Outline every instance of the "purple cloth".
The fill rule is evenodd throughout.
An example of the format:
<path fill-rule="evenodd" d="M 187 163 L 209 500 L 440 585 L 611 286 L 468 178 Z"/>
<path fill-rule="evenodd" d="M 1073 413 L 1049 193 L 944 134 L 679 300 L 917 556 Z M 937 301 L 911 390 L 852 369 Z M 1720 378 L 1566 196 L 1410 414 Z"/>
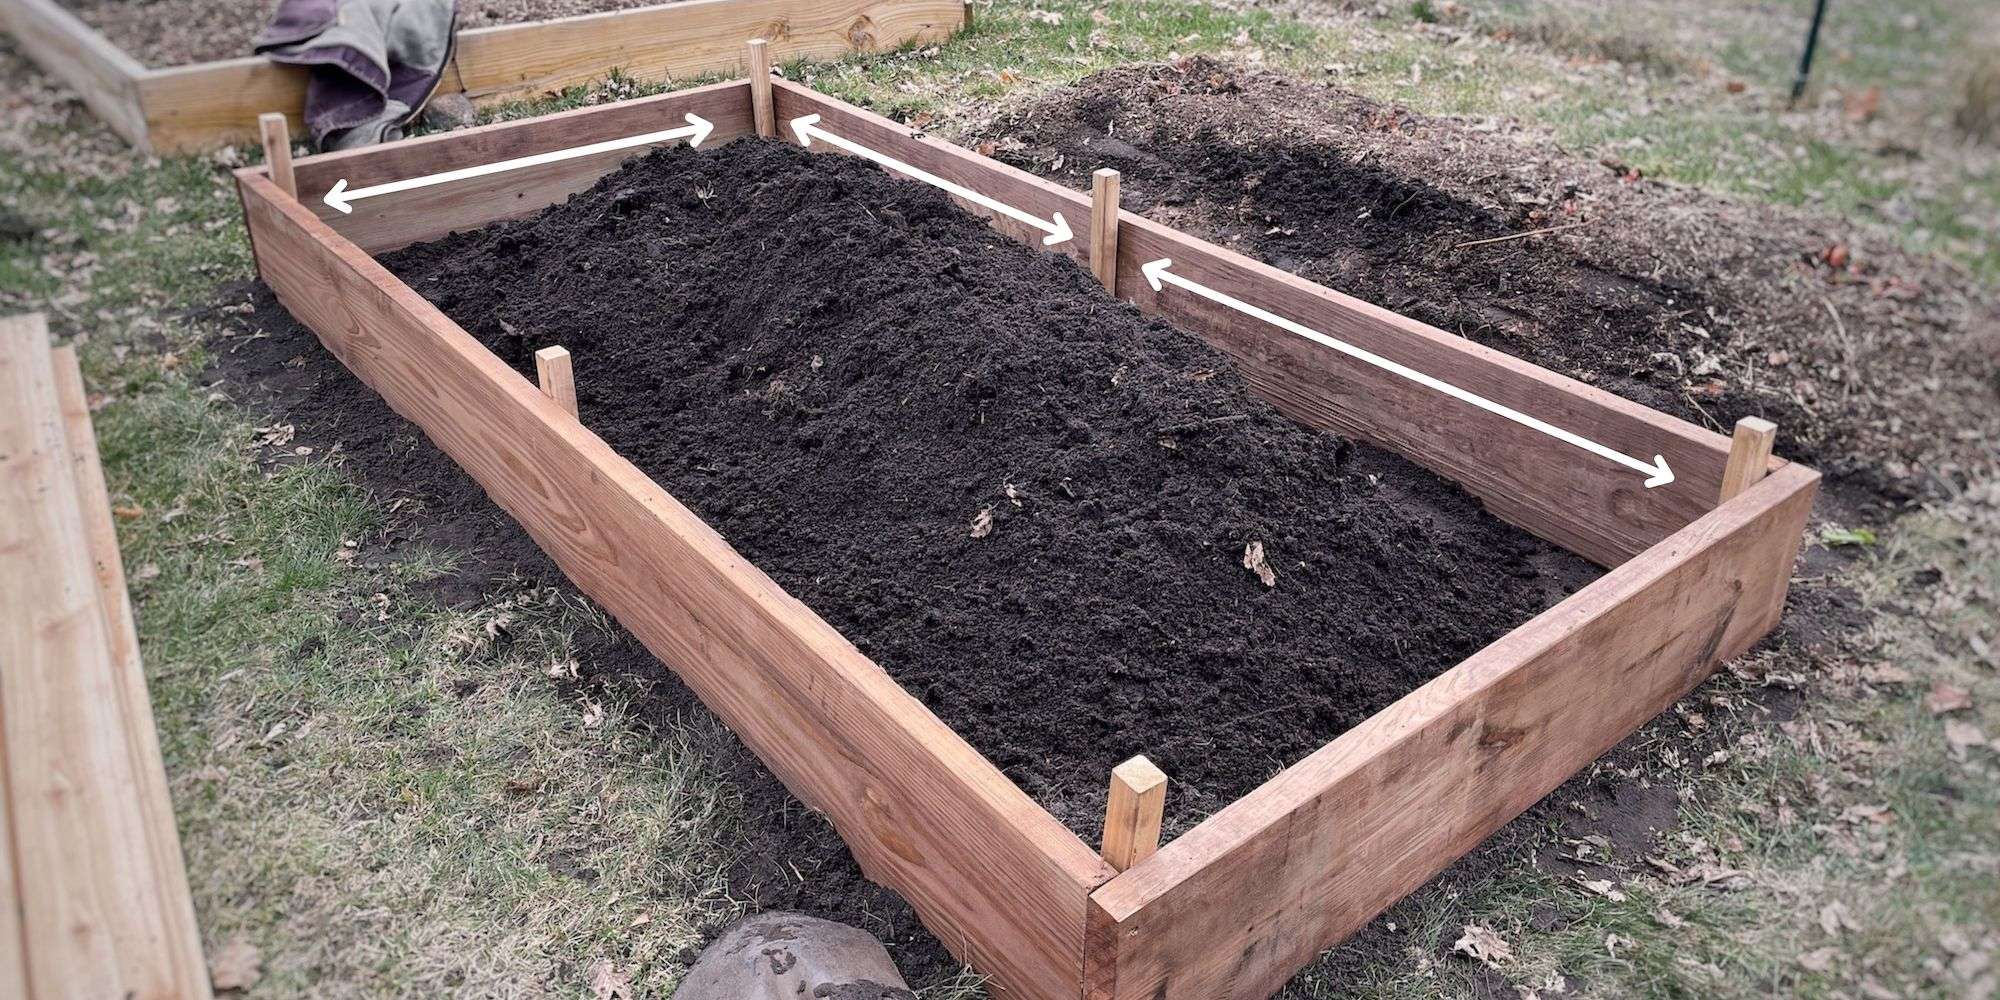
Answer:
<path fill-rule="evenodd" d="M 304 120 L 317 148 L 344 148 L 399 138 L 402 126 L 414 119 L 435 90 L 452 53 L 455 32 L 456 0 L 283 0 L 267 26 L 254 42 L 255 50 L 277 62 L 310 67 Z"/>

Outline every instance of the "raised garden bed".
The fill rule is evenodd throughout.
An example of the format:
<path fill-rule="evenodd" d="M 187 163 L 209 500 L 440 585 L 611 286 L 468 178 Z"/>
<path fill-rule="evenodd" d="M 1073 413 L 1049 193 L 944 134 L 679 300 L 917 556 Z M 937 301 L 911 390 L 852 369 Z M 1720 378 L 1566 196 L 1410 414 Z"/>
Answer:
<path fill-rule="evenodd" d="M 802 801 L 831 818 L 867 874 L 905 896 L 945 945 L 1015 995 L 1038 997 L 1260 997 L 1622 738 L 1776 624 L 1817 474 L 1746 446 L 1732 463 L 1731 441 L 1189 238 L 1068 191 L 782 81 L 760 79 L 280 165 L 237 173 L 261 276 L 344 364 L 478 480 L 574 580 L 678 673 Z M 679 360 L 592 358 L 618 349 L 617 313 L 577 356 L 583 422 L 369 255 L 534 213 L 590 186 L 632 154 L 625 149 L 368 199 L 343 216 L 321 199 L 340 181 L 352 189 L 671 128 L 691 112 L 713 123 L 712 144 L 817 113 L 822 128 L 1045 220 L 1060 212 L 1077 234 L 1057 249 L 1096 265 L 1115 293 L 1232 355 L 1247 386 L 1305 426 L 1355 437 L 1448 477 L 1512 525 L 1608 568 L 1608 572 L 1318 748 L 1120 873 L 1058 818 L 829 624 L 773 581 L 604 439 L 639 440 L 616 413 Z M 507 271 L 505 242 L 545 241 L 607 199 L 637 214 L 755 211 L 754 194 L 712 195 L 723 206 L 666 207 L 637 168 L 566 214 L 414 249 L 390 258 L 498 347 L 527 367 L 504 312 L 477 295 L 481 269 L 523 297 L 537 270 Z M 1631 455 L 1664 455 L 1676 478 L 1648 489 L 1641 474 L 1170 284 L 1156 289 L 1141 267 L 1163 257 L 1178 274 Z M 1278 443 L 1300 471 L 1334 441 L 1268 424 L 1247 449 Z M 1325 476 L 1366 468 L 1405 496 L 1427 476 L 1370 452 Z M 627 244 L 562 250 L 557 259 L 636 277 Z M 890 206 L 933 260 L 943 258 L 925 198 Z M 1090 321 L 1071 312 L 1076 272 L 1055 269 L 1036 284 L 1073 329 Z M 1183 405 L 1199 421 L 1239 402 L 1227 378 Z M 1103 325 L 1138 343 L 1153 326 L 1106 301 Z M 1035 529 L 1029 515 L 998 511 L 990 540 Z M 684 443 L 700 424 L 658 411 L 661 438 Z M 827 564 L 776 560 L 776 575 L 807 582 Z M 665 478 L 707 474 L 633 449 Z M 1279 589 L 1312 584 L 1313 572 L 1277 562 Z M 755 148 L 756 168 L 782 173 L 792 156 Z M 789 552 L 782 538 L 744 533 L 747 548 Z M 999 229 L 1041 245 L 1043 231 L 1000 219 Z M 658 253 L 716 252 L 663 236 Z M 1231 578 L 1256 600 L 1262 586 L 1239 566 Z M 1382 515 L 1410 533 L 1417 506 Z M 761 254 L 748 240 L 736 266 L 754 272 Z M 1478 523 L 1478 512 L 1462 508 L 1433 522 Z M 959 497 L 975 522 L 979 484 Z M 687 153 L 640 167 L 686 168 Z M 674 336 L 674 316 L 660 312 L 657 335 Z M 1148 747 L 1089 746 L 1113 757 Z M 1301 471 L 1308 495 L 1334 495 Z M 775 406 L 769 378 L 746 374 Z M 1495 583 L 1495 605 L 1523 598 Z M 1007 720 L 1006 698 L 982 710 Z M 1239 481 L 1262 482 L 1265 460 Z"/>
<path fill-rule="evenodd" d="M 828 58 L 855 51 L 880 51 L 915 42 L 944 40 L 965 23 L 964 0 L 686 0 L 677 3 L 462 30 L 440 92 L 462 92 L 477 103 L 516 99 L 602 79 L 615 68 L 638 80 L 654 82 L 742 70 L 744 41 L 767 38 L 773 59 Z M 112 129 L 140 150 L 161 153 L 187 152 L 256 139 L 259 114 L 286 113 L 295 133 L 300 130 L 307 72 L 254 56 L 165 67 L 147 67 L 53 0 L 0 0 L 0 24 L 28 59 L 78 91 L 87 106 Z"/>

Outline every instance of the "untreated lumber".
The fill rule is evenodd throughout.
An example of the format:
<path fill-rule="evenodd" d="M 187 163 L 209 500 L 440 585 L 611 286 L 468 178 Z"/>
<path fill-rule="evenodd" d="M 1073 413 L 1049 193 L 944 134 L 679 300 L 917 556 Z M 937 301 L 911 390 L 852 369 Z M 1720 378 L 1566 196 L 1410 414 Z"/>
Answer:
<path fill-rule="evenodd" d="M 1116 296 L 1120 175 L 1118 171 L 1108 168 L 1099 168 L 1093 175 L 1091 204 L 1090 249 L 1090 267 L 1106 290 Z"/>
<path fill-rule="evenodd" d="M 292 150 L 286 116 L 281 113 L 267 112 L 259 116 L 261 141 L 270 175 L 274 183 L 283 191 L 296 198 L 298 191 L 292 160 Z"/>
<path fill-rule="evenodd" d="M 1394 451 L 1460 483 L 1502 519 L 1605 566 L 1616 566 L 1714 508 L 1728 446 L 1727 438 L 1317 284 L 1127 212 L 1119 213 L 1117 288 L 1143 310 L 1203 336 L 1233 358 L 1252 387 L 1286 414 L 1310 426 L 1346 434 Z M 896 123 L 781 79 L 773 81 L 780 122 L 819 113 L 822 127 L 1043 218 L 1060 210 L 1077 230 L 1076 238 L 1055 249 L 1088 264 L 1090 198 L 956 146 L 916 137 Z M 1176 288 L 1153 291 L 1140 268 L 1161 257 L 1173 260 L 1173 271 L 1328 335 L 1646 461 L 1663 454 L 1677 476 L 1672 484 L 1647 489 L 1640 473 L 1581 451 L 1567 452 L 1545 435 Z M 994 227 L 1038 246 L 1041 232 L 1000 218 Z"/>
<path fill-rule="evenodd" d="M 688 112 L 707 119 L 714 127 L 703 148 L 754 131 L 748 82 L 739 80 L 602 106 L 427 136 L 382 146 L 302 158 L 294 163 L 300 202 L 366 251 L 379 252 L 539 211 L 585 189 L 630 157 L 642 155 L 652 147 L 633 147 L 443 185 L 372 197 L 355 204 L 352 214 L 343 215 L 323 202 L 323 196 L 339 179 L 356 188 L 653 132 L 682 124 Z"/>
<path fill-rule="evenodd" d="M 868 876 L 901 892 L 946 946 L 1020 997 L 1076 996 L 1087 894 L 1113 874 L 1101 859 L 823 620 L 785 592 L 643 473 L 575 421 L 555 418 L 540 391 L 323 221 L 283 195 L 259 170 L 236 172 L 262 274 L 287 309 L 316 332 L 332 353 L 472 476 L 531 535 L 574 583 L 611 613 L 693 689 L 804 803 L 830 818 Z"/>
<path fill-rule="evenodd" d="M 1719 493 L 1720 501 L 1726 503 L 1763 478 L 1768 473 L 1777 428 L 1774 422 L 1758 417 L 1743 417 L 1735 425 L 1731 448 Z"/>
<path fill-rule="evenodd" d="M 579 416 L 574 385 L 571 354 L 562 346 L 552 346 L 537 350 L 534 354 L 539 385 L 543 393 L 558 403 L 574 417 Z"/>
<path fill-rule="evenodd" d="M 1159 848 L 1167 784 L 1167 776 L 1144 755 L 1138 755 L 1117 766 L 1112 772 L 1103 831 L 1101 855 L 1113 869 L 1124 871 L 1152 856 Z"/>
<path fill-rule="evenodd" d="M 131 758 L 135 784 L 131 792 L 143 815 L 142 835 L 152 856 L 152 873 L 161 890 L 161 950 L 183 992 L 178 995 L 193 998 L 209 996 L 209 979 L 146 680 L 117 537 L 80 364 L 72 346 L 54 350 L 53 365 L 73 476 L 89 542 L 89 554 L 106 628 L 108 662 L 114 674 L 121 720 Z"/>
<path fill-rule="evenodd" d="M 777 133 L 772 99 L 771 76 L 772 65 L 767 40 L 758 38 L 747 42 L 747 64 L 753 107 L 753 115 L 756 132 L 761 137 L 775 137 Z"/>
<path fill-rule="evenodd" d="M 0 625 L 0 728 L 5 740 L 6 782 L 29 980 L 39 996 L 207 996 L 205 972 L 177 939 L 169 914 L 187 912 L 161 873 L 131 741 L 109 622 L 91 559 L 94 552 L 72 463 L 52 352 L 40 316 L 0 318 L 0 606 L 9 610 Z"/>
<path fill-rule="evenodd" d="M 1777 623 L 1818 477 L 1812 470 L 1788 464 L 1731 503 L 1712 511 L 1231 804 L 1095 893 L 1087 959 L 1093 998 L 1171 1000 L 1267 996 L 1321 950 L 1347 937 L 1698 684 L 1718 663 L 1743 651 Z"/>

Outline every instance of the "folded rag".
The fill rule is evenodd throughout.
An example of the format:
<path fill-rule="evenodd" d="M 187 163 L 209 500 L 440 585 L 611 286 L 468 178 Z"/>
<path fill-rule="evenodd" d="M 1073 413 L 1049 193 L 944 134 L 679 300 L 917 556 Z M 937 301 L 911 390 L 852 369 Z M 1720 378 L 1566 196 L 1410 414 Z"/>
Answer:
<path fill-rule="evenodd" d="M 305 112 L 305 123 L 317 148 L 324 150 L 356 147 L 396 139 L 434 93 L 454 46 L 456 0 L 283 0 L 269 23 L 254 42 L 255 50 L 278 62 L 310 67 Z"/>

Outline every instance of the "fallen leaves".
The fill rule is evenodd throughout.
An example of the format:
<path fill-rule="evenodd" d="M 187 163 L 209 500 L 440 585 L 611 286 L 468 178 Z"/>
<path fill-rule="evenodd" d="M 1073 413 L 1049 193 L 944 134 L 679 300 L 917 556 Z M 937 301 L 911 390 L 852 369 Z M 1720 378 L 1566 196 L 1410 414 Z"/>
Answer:
<path fill-rule="evenodd" d="M 1243 567 L 1253 572 L 1267 588 L 1275 588 L 1276 572 L 1268 565 L 1263 544 L 1259 541 L 1252 541 L 1246 545 L 1242 559 Z"/>
<path fill-rule="evenodd" d="M 980 509 L 972 518 L 970 524 L 970 537 L 976 539 L 988 537 L 993 532 L 994 522 L 992 507 Z"/>
<path fill-rule="evenodd" d="M 630 973 L 621 971 L 610 961 L 601 959 L 592 966 L 589 977 L 589 987 L 595 1000 L 631 1000 L 635 996 L 630 980 Z"/>
<path fill-rule="evenodd" d="M 1452 952 L 1465 955 L 1491 968 L 1497 968 L 1513 959 L 1511 947 L 1496 931 L 1482 924 L 1464 924 L 1462 935 L 1452 946 Z"/>
<path fill-rule="evenodd" d="M 241 938 L 235 938 L 210 954 L 208 961 L 211 985 L 217 992 L 247 990 L 258 982 L 262 975 L 262 954 L 256 946 Z"/>
<path fill-rule="evenodd" d="M 1624 902 L 1628 897 L 1620 890 L 1609 880 L 1593 880 L 1577 879 L 1578 884 L 1587 890 L 1614 902 Z"/>
<path fill-rule="evenodd" d="M 1971 696 L 1968 690 L 1943 681 L 1938 681 L 1933 684 L 1925 700 L 1926 709 L 1933 715 L 1942 715 L 1968 709 L 1972 706 Z"/>

